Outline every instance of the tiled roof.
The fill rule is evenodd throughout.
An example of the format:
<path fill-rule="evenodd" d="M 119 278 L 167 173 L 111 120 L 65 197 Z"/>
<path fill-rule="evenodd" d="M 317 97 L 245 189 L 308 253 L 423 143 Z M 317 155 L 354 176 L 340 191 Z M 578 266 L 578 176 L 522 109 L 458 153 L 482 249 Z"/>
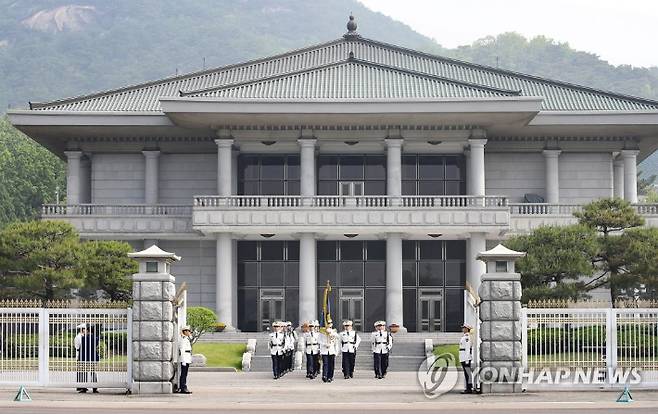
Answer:
<path fill-rule="evenodd" d="M 182 91 L 182 96 L 254 99 L 397 99 L 422 98 L 475 98 L 519 95 L 518 91 L 503 90 L 444 78 L 353 59 L 290 73 L 232 85 L 190 92 Z"/>
<path fill-rule="evenodd" d="M 159 98 L 174 97 L 196 91 L 206 91 L 207 96 L 227 97 L 250 96 L 261 98 L 277 98 L 314 96 L 318 98 L 405 98 L 422 97 L 425 93 L 432 97 L 479 96 L 500 96 L 513 95 L 517 90 L 520 96 L 544 96 L 543 110 L 556 111 L 585 111 L 596 110 L 629 111 L 658 110 L 658 102 L 484 66 L 427 54 L 359 37 L 349 37 L 267 58 L 94 94 L 40 104 L 33 104 L 31 108 L 39 110 L 86 111 L 160 111 Z M 351 80 L 351 85 L 359 90 L 345 90 L 345 76 L 362 76 Z M 299 78 L 314 79 L 314 89 L 302 84 Z M 345 63 L 352 55 L 357 62 Z M 396 85 L 383 85 L 387 80 L 392 81 Z"/>

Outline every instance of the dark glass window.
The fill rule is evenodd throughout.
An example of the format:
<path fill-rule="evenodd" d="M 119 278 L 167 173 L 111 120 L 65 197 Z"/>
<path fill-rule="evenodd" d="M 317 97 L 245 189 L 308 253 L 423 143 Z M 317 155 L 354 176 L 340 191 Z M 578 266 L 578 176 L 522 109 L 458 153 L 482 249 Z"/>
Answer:
<path fill-rule="evenodd" d="M 238 261 L 254 260 L 258 260 L 257 252 L 258 244 L 254 241 L 242 241 L 238 243 Z"/>
<path fill-rule="evenodd" d="M 292 322 L 293 326 L 298 325 L 299 311 L 299 290 L 295 288 L 287 288 L 285 291 L 285 311 L 286 319 Z"/>
<path fill-rule="evenodd" d="M 295 261 L 287 261 L 285 265 L 285 286 L 299 286 L 299 262 Z"/>
<path fill-rule="evenodd" d="M 417 286 L 416 271 L 416 261 L 403 261 L 403 286 Z"/>
<path fill-rule="evenodd" d="M 340 284 L 341 286 L 360 287 L 364 285 L 364 266 L 362 262 L 341 262 L 340 267 L 340 276 L 341 274 Z"/>
<path fill-rule="evenodd" d="M 415 241 L 403 240 L 402 243 L 402 247 L 403 251 L 402 252 L 403 260 L 416 260 L 416 247 L 417 245 Z"/>
<path fill-rule="evenodd" d="M 279 287 L 284 286 L 284 274 L 285 266 L 283 262 L 261 262 L 261 286 L 275 287 Z"/>
<path fill-rule="evenodd" d="M 466 240 L 455 240 L 453 241 L 448 241 L 445 243 L 446 247 L 446 260 L 466 260 Z"/>
<path fill-rule="evenodd" d="M 365 180 L 386 180 L 386 158 L 382 156 L 370 156 L 365 158 Z"/>
<path fill-rule="evenodd" d="M 367 261 L 376 260 L 386 260 L 386 241 L 366 241 L 367 251 Z"/>
<path fill-rule="evenodd" d="M 345 181 L 349 182 L 354 181 L 359 182 L 363 182 L 363 193 L 366 195 L 386 195 L 386 157 L 378 155 L 345 155 L 335 156 L 323 155 L 318 158 L 318 195 L 338 195 L 339 182 Z"/>
<path fill-rule="evenodd" d="M 245 195 L 298 195 L 300 174 L 299 159 L 299 155 L 243 155 L 238 156 L 238 194 Z"/>
<path fill-rule="evenodd" d="M 341 156 L 340 161 L 339 176 L 341 180 L 363 180 L 364 176 L 364 160 L 362 156 Z"/>
<path fill-rule="evenodd" d="M 317 261 L 332 260 L 336 260 L 336 241 L 317 241 Z"/>
<path fill-rule="evenodd" d="M 419 286 L 444 286 L 444 266 L 443 262 L 439 261 L 421 261 L 418 266 L 418 272 Z"/>
<path fill-rule="evenodd" d="M 418 305 L 416 295 L 417 289 L 403 289 L 403 313 L 404 311 L 403 320 L 404 326 L 409 330 L 407 331 L 413 332 L 417 330 L 416 322 L 417 310 Z"/>
<path fill-rule="evenodd" d="M 445 328 L 445 331 L 451 332 L 455 332 L 459 331 L 463 322 L 464 310 L 463 288 L 459 289 L 445 289 L 445 320 L 443 324 Z"/>
<path fill-rule="evenodd" d="M 419 241 L 420 260 L 442 260 L 442 247 L 443 243 L 440 241 Z"/>
<path fill-rule="evenodd" d="M 258 286 L 258 262 L 238 262 L 238 286 L 245 286 L 254 287 Z"/>
<path fill-rule="evenodd" d="M 334 156 L 318 156 L 318 178 L 321 180 L 336 180 L 338 177 L 338 158 Z"/>
<path fill-rule="evenodd" d="M 363 260 L 363 242 L 359 241 L 341 241 L 340 244 L 340 258 L 342 261 Z"/>
<path fill-rule="evenodd" d="M 324 287 L 328 280 L 333 287 L 337 286 L 338 268 L 337 262 L 333 261 L 329 262 L 318 262 L 317 281 L 318 286 Z"/>
<path fill-rule="evenodd" d="M 463 156 L 449 155 L 407 155 L 403 157 L 402 174 L 402 191 L 403 195 L 461 195 L 465 193 L 465 162 Z"/>
<path fill-rule="evenodd" d="M 365 264 L 365 285 L 371 287 L 381 286 L 386 287 L 386 265 L 385 261 L 374 261 L 368 260 Z"/>
<path fill-rule="evenodd" d="M 386 293 L 385 289 L 369 288 L 371 289 L 365 289 L 365 322 L 364 326 L 368 327 L 372 327 L 375 321 L 382 319 L 385 319 L 386 311 Z"/>
<path fill-rule="evenodd" d="M 406 155 L 402 157 L 402 168 L 401 175 L 403 180 L 416 180 L 417 176 L 416 172 L 417 166 L 417 156 L 413 155 Z"/>
<path fill-rule="evenodd" d="M 418 173 L 419 179 L 425 179 L 423 180 L 432 179 L 444 179 L 444 166 L 443 157 L 437 156 L 418 156 Z"/>
<path fill-rule="evenodd" d="M 261 260 L 265 261 L 276 260 L 284 260 L 284 241 L 272 241 L 270 242 L 261 242 Z"/>
<path fill-rule="evenodd" d="M 256 309 L 258 302 L 258 289 L 238 289 L 238 326 L 241 331 L 257 331 L 257 314 Z"/>

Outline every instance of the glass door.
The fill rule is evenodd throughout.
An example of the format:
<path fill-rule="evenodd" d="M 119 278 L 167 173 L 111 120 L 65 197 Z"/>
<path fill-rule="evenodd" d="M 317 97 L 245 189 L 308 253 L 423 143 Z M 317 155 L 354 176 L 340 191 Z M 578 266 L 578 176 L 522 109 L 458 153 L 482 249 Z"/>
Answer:
<path fill-rule="evenodd" d="M 442 331 L 442 317 L 443 311 L 442 306 L 443 302 L 442 298 L 442 294 L 440 290 L 421 290 L 419 294 L 418 309 L 418 327 L 420 332 L 427 332 Z"/>
<path fill-rule="evenodd" d="M 285 289 L 260 289 L 259 312 L 259 318 L 258 323 L 261 331 L 268 330 L 273 322 L 277 320 L 284 320 L 285 298 Z"/>
<path fill-rule="evenodd" d="M 339 195 L 344 196 L 355 197 L 364 196 L 364 181 L 340 181 L 339 184 Z"/>
<path fill-rule="evenodd" d="M 363 289 L 340 289 L 339 294 L 339 321 L 333 325 L 340 330 L 342 321 L 348 319 L 353 321 L 353 329 L 357 331 L 362 331 L 363 327 L 364 303 L 364 294 Z"/>

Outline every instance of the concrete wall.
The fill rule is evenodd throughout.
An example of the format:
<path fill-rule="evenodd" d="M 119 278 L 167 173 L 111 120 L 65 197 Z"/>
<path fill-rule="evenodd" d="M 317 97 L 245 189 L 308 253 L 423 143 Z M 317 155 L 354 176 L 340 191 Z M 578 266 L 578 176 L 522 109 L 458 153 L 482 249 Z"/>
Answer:
<path fill-rule="evenodd" d="M 609 153 L 573 153 L 563 152 L 560 156 L 559 160 L 560 186 L 560 202 L 567 204 L 581 204 L 589 202 L 595 199 L 609 197 L 613 196 L 613 182 L 612 155 Z"/>
<path fill-rule="evenodd" d="M 499 195 L 508 196 L 510 202 L 522 202 L 525 194 L 530 193 L 545 196 L 544 182 L 545 180 L 544 159 L 542 153 L 487 153 L 485 150 L 485 186 L 487 195 Z"/>
<path fill-rule="evenodd" d="M 163 204 L 192 204 L 193 196 L 198 195 L 211 195 L 217 193 L 217 154 L 211 153 L 207 154 L 161 154 L 160 159 L 159 190 L 159 202 Z"/>
<path fill-rule="evenodd" d="M 92 203 L 101 204 L 135 204 L 144 203 L 144 186 L 145 164 L 144 157 L 141 153 L 133 154 L 120 154 L 94 153 L 92 161 Z"/>
<path fill-rule="evenodd" d="M 216 249 L 216 241 L 212 240 L 195 241 L 185 240 L 160 240 L 157 246 L 166 251 L 175 253 L 183 259 L 172 265 L 171 274 L 175 276 L 177 288 L 185 281 L 188 285 L 188 306 L 203 306 L 215 309 L 216 290 L 215 279 Z"/>

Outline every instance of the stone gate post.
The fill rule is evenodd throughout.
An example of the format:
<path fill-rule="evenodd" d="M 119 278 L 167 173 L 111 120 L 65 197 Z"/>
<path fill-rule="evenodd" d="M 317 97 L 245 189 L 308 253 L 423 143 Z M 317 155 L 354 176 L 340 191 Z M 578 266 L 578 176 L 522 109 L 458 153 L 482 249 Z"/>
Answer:
<path fill-rule="evenodd" d="M 181 259 L 173 253 L 166 252 L 154 245 L 147 249 L 140 252 L 129 253 L 128 256 L 138 261 L 139 265 L 138 273 L 133 275 L 133 323 L 132 327 L 133 379 L 132 392 L 138 394 L 155 394 L 172 393 L 172 379 L 174 375 L 174 346 L 176 342 L 173 303 L 176 294 L 175 279 L 170 273 L 170 264 Z"/>
<path fill-rule="evenodd" d="M 486 272 L 482 277 L 481 284 L 478 291 L 481 300 L 480 307 L 480 337 L 481 341 L 480 350 L 480 366 L 479 379 L 483 393 L 510 393 L 521 392 L 522 378 L 522 361 L 523 351 L 522 347 L 521 296 L 522 291 L 520 274 L 515 272 L 515 261 L 524 256 L 525 253 L 513 251 L 500 244 L 492 249 L 481 253 L 476 257 L 486 263 Z"/>

